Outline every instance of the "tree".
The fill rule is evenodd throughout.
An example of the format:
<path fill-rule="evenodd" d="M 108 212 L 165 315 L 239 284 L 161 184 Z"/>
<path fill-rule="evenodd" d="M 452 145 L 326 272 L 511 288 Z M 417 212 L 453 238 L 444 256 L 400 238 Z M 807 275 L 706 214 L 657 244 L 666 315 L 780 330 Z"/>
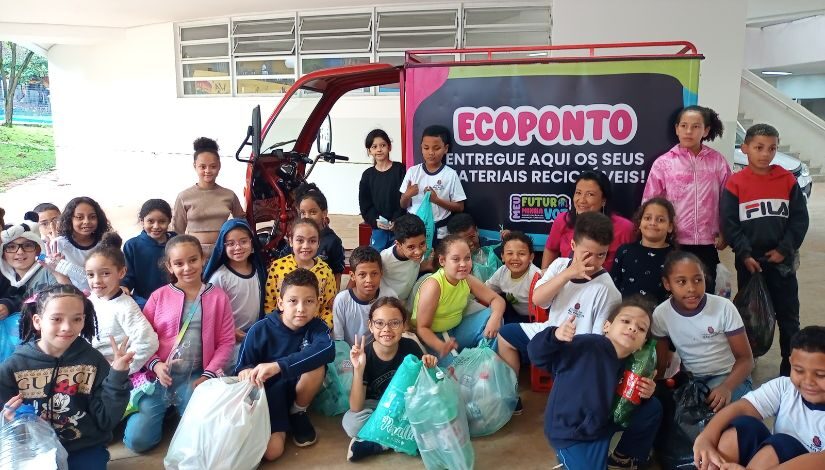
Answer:
<path fill-rule="evenodd" d="M 2 88 L 5 104 L 4 102 L 5 122 L 2 124 L 7 127 L 12 127 L 13 108 L 15 91 L 22 79 L 30 78 L 39 72 L 45 62 L 45 59 L 36 60 L 37 67 L 31 67 L 34 53 L 12 42 L 6 42 L 0 42 L 0 85 Z M 19 56 L 24 56 L 22 62 L 17 61 Z"/>

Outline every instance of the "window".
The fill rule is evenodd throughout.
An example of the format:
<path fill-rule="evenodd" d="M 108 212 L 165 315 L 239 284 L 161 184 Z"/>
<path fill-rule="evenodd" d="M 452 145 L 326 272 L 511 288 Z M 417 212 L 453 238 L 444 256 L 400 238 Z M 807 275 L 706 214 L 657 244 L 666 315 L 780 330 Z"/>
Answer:
<path fill-rule="evenodd" d="M 235 92 L 238 95 L 263 94 L 268 95 L 285 93 L 295 81 L 297 76 L 295 55 L 296 51 L 296 20 L 294 15 L 287 17 L 233 21 L 232 26 L 234 66 Z"/>
<path fill-rule="evenodd" d="M 282 94 L 301 76 L 328 67 L 379 62 L 401 65 L 404 60 L 404 51 L 414 49 L 455 49 L 461 47 L 476 47 L 550 44 L 551 15 L 549 3 L 497 6 L 466 6 L 456 3 L 425 7 L 417 5 L 369 8 L 334 14 L 300 13 L 238 18 L 178 25 L 179 92 L 184 96 L 218 95 L 237 96 Z M 385 85 L 372 90 L 366 88 L 355 93 L 398 93 L 398 85 Z M 443 61 L 458 59 L 455 54 L 427 55 L 426 60 Z M 496 53 L 496 58 L 530 56 L 523 53 Z M 466 54 L 465 59 L 486 58 L 486 55 Z"/>
<path fill-rule="evenodd" d="M 228 23 L 187 27 L 181 27 L 179 31 L 180 37 L 181 78 L 183 95 L 231 95 L 229 39 Z"/>

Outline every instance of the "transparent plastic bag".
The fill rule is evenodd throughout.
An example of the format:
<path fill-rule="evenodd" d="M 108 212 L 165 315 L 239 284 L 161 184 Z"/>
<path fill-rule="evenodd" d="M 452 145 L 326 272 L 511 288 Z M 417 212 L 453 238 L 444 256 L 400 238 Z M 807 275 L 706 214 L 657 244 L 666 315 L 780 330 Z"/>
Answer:
<path fill-rule="evenodd" d="M 744 324 L 747 335 L 754 357 L 759 357 L 768 352 L 773 342 L 776 322 L 776 316 L 766 282 L 762 273 L 756 272 L 742 291 L 738 292 L 734 300 L 734 304 L 739 312 Z"/>
<path fill-rule="evenodd" d="M 326 375 L 321 389 L 312 402 L 312 408 L 322 414 L 328 416 L 336 416 L 345 413 L 349 408 L 349 397 L 352 384 L 353 367 L 350 358 L 350 347 L 347 342 L 339 340 L 334 342 L 336 351 L 334 362 L 327 365 Z"/>
<path fill-rule="evenodd" d="M 430 200 L 430 193 L 426 192 L 419 208 L 415 214 L 424 222 L 426 234 L 426 243 L 427 249 L 422 259 L 427 259 L 430 255 L 432 251 L 433 243 L 436 234 L 435 223 Z"/>
<path fill-rule="evenodd" d="M 477 252 L 472 257 L 473 266 L 472 270 L 474 276 L 484 282 L 491 278 L 498 268 L 502 266 L 502 262 L 496 254 L 494 250 L 496 246 L 481 246 Z"/>
<path fill-rule="evenodd" d="M 455 359 L 449 369 L 459 384 L 459 388 L 465 407 L 471 437 L 487 436 L 496 432 L 509 422 L 518 401 L 517 378 L 514 371 L 490 348 L 489 340 L 482 338 L 477 348 L 465 348 Z"/>
<path fill-rule="evenodd" d="M 206 381 L 195 389 L 173 437 L 163 464 L 167 470 L 250 470 L 258 467 L 266 449 L 271 434 L 267 401 L 265 391 L 246 381 L 240 381 L 235 377 L 224 377 Z"/>
<path fill-rule="evenodd" d="M 715 290 L 714 294 L 729 299 L 732 294 L 732 289 L 733 275 L 724 264 L 720 263 L 717 266 L 715 282 Z"/>
<path fill-rule="evenodd" d="M 464 404 L 459 393 L 458 384 L 437 368 L 432 369 L 422 368 L 414 386 L 409 387 L 405 395 L 408 417 L 425 467 L 429 470 L 441 469 L 456 470 L 471 470 L 474 465 L 474 451 L 470 438 Z"/>
<path fill-rule="evenodd" d="M 19 322 L 21 317 L 21 313 L 18 312 L 10 314 L 4 319 L 0 321 L 0 362 L 4 361 L 9 358 L 20 343 L 19 330 Z"/>
<path fill-rule="evenodd" d="M 406 414 L 405 395 L 406 390 L 416 382 L 419 373 L 422 368 L 422 362 L 410 353 L 404 359 L 390 381 L 376 408 L 358 434 L 359 439 L 375 442 L 415 457 L 418 451 L 416 440 Z"/>
<path fill-rule="evenodd" d="M 4 469 L 25 470 L 68 470 L 67 458 L 68 454 L 60 442 L 53 428 L 37 415 L 33 406 L 24 404 L 17 409 L 14 419 L 0 426 L 0 468 Z"/>
<path fill-rule="evenodd" d="M 179 406 L 183 403 L 183 398 L 180 393 L 181 387 L 187 386 L 191 381 L 191 377 L 194 370 L 194 363 L 191 359 L 191 354 L 195 353 L 188 340 L 183 342 L 171 350 L 166 362 L 169 376 L 172 378 L 172 383 L 169 387 L 157 386 L 154 389 L 162 392 L 167 406 Z"/>

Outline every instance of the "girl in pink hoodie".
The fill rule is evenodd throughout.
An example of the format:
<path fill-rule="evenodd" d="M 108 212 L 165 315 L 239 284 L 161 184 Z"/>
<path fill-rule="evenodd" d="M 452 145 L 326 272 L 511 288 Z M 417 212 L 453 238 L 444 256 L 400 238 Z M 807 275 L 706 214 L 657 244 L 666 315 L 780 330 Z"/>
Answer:
<path fill-rule="evenodd" d="M 657 196 L 664 197 L 672 203 L 676 212 L 676 238 L 682 250 L 694 253 L 709 271 L 706 280 L 707 292 L 715 292 L 716 267 L 719 261 L 718 251 L 727 246 L 721 236 L 719 207 L 721 193 L 731 172 L 728 162 L 722 154 L 702 143 L 722 136 L 723 125 L 717 113 L 711 109 L 694 105 L 682 109 L 676 117 L 675 132 L 680 143 L 654 161 L 647 180 L 642 202 Z"/>
<path fill-rule="evenodd" d="M 142 395 L 137 404 L 138 412 L 129 417 L 124 434 L 124 444 L 136 453 L 146 451 L 158 444 L 162 438 L 164 417 L 168 407 L 174 404 L 179 414 L 183 414 L 193 389 L 205 381 L 220 375 L 230 359 L 235 341 L 233 312 L 227 295 L 219 287 L 202 283 L 203 253 L 199 240 L 191 235 L 178 235 L 167 241 L 165 249 L 165 264 L 173 282 L 153 291 L 144 308 L 144 314 L 157 333 L 159 346 L 156 354 L 149 358 L 146 368 L 156 376 L 159 383 L 152 394 Z"/>

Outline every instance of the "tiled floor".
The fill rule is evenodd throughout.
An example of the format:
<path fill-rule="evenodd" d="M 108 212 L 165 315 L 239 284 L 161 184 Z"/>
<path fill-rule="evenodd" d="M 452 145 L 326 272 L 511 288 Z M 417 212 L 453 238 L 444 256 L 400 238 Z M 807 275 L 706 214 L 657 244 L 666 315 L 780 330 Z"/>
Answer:
<path fill-rule="evenodd" d="M 476 457 L 476 469 L 499 469 L 503 465 L 520 469 L 547 469 L 556 465 L 556 458 L 543 437 L 543 412 L 547 395 L 534 393 L 525 389 L 522 393 L 525 409 L 523 416 L 514 417 L 508 425 L 493 436 L 473 440 Z M 817 299 L 819 290 L 825 283 L 825 233 L 820 228 L 820 224 L 825 223 L 825 194 L 815 190 L 809 205 L 811 227 L 801 253 L 801 267 L 798 274 L 800 280 L 801 314 L 803 326 L 824 323 Z M 346 463 L 345 457 L 348 441 L 340 426 L 340 419 L 314 416 L 313 420 L 319 433 L 319 442 L 312 447 L 300 449 L 289 443 L 285 454 L 278 462 L 263 464 L 260 468 L 298 469 L 315 468 L 354 468 L 355 464 Z M 110 446 L 113 459 L 108 468 L 115 470 L 162 468 L 162 461 L 173 432 L 170 428 L 162 445 L 153 451 L 143 455 L 133 455 L 117 441 Z M 71 188 L 55 188 L 53 180 L 39 189 L 30 184 L 13 188 L 0 195 L 0 200 L 9 214 L 14 216 L 28 206 L 31 194 L 44 195 L 43 188 L 61 192 L 52 199 L 64 202 L 66 193 L 71 194 Z M 422 468 L 420 459 L 390 452 L 357 465 L 360 469 L 391 469 Z M 139 207 L 126 204 L 107 210 L 113 220 L 113 224 L 126 239 L 139 231 L 133 218 Z M 357 226 L 360 217 L 332 215 L 332 225 L 342 238 L 347 248 L 357 246 Z M 778 345 L 759 361 L 753 374 L 756 385 L 775 376 L 778 370 Z M 732 270 L 732 253 L 728 249 L 723 255 L 723 260 Z M 135 196 L 135 200 L 144 201 L 145 197 Z M 522 382 L 527 383 L 527 376 L 522 376 Z"/>

